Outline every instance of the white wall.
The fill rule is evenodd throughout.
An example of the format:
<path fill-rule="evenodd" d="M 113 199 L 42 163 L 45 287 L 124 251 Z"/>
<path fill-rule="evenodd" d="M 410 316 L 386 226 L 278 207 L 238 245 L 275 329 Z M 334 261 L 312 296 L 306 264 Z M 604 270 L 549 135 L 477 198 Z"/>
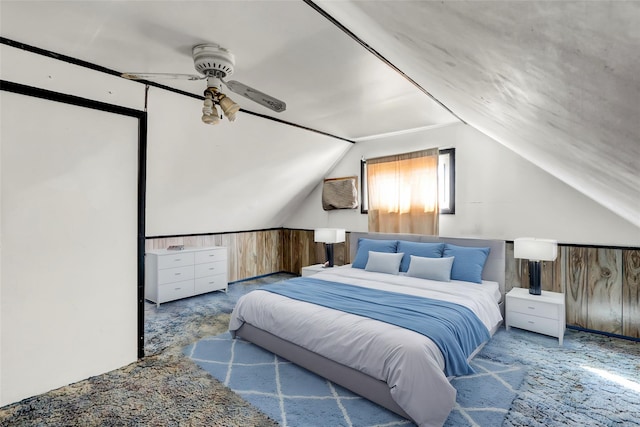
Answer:
<path fill-rule="evenodd" d="M 137 227 L 138 119 L 2 91 L 0 95 L 1 121 L 1 171 L 0 338 L 0 406 L 111 370 L 135 361 L 137 357 Z M 2 78 L 14 82 L 142 109 L 144 86 L 1 45 Z"/>
<path fill-rule="evenodd" d="M 235 122 L 231 123 L 226 119 L 214 126 L 202 124 L 201 119 L 202 101 L 151 87 L 149 95 L 149 140 L 148 151 L 146 236 L 205 233 L 250 230 L 281 227 L 285 217 L 298 206 L 323 176 L 352 145 L 347 142 L 240 112 Z M 233 98 L 250 108 L 251 102 L 237 95 Z"/>
<path fill-rule="evenodd" d="M 433 147 L 456 147 L 456 215 L 440 215 L 440 234 L 444 236 L 495 238 L 508 240 L 528 236 L 557 239 L 563 243 L 635 246 L 640 246 L 640 229 L 537 167 L 490 138 L 467 125 L 457 124 L 414 133 L 357 143 L 330 173 L 329 177 L 360 175 L 360 159 Z M 287 219 L 285 226 L 293 228 L 342 227 L 352 231 L 367 231 L 367 218 L 358 210 L 323 211 L 321 207 L 321 184 L 319 184 L 300 208 Z"/>

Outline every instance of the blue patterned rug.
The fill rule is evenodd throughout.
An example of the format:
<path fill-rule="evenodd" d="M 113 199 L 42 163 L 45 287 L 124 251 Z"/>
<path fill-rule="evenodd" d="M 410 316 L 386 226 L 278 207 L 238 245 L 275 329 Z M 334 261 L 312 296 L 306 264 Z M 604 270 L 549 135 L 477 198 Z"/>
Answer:
<path fill-rule="evenodd" d="M 223 334 L 201 340 L 185 348 L 183 352 L 214 377 L 283 426 L 355 426 L 359 427 L 414 426 L 411 422 L 318 376 L 248 342 L 239 339 L 234 341 L 228 332 Z M 445 425 L 453 427 L 478 426 L 496 426 L 501 424 L 525 375 L 525 370 L 522 365 L 501 363 L 477 356 L 471 363 L 477 374 L 453 379 L 451 383 L 457 390 L 457 402 Z"/>

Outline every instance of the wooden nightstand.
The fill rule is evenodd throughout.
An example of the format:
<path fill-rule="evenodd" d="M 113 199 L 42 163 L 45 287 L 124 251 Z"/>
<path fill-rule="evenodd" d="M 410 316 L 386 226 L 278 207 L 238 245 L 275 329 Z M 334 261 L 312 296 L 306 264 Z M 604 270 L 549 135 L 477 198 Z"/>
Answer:
<path fill-rule="evenodd" d="M 506 296 L 506 319 L 505 326 L 508 331 L 511 326 L 551 336 L 557 337 L 559 341 L 559 345 L 563 345 L 563 338 L 566 326 L 565 313 L 565 298 L 563 293 L 543 291 L 541 295 L 530 295 L 528 288 L 513 288 Z"/>
<path fill-rule="evenodd" d="M 310 276 L 324 270 L 323 264 L 317 264 L 308 266 L 302 268 L 302 277 L 305 277 Z"/>

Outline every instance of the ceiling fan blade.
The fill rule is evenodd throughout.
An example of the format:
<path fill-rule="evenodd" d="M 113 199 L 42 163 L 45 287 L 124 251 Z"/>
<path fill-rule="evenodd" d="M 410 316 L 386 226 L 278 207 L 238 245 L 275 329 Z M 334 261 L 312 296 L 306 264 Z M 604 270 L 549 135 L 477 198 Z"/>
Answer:
<path fill-rule="evenodd" d="M 206 78 L 206 76 L 200 75 L 185 74 L 167 73 L 122 73 L 121 77 L 128 79 L 135 80 L 145 80 L 166 79 L 189 80 L 201 80 Z"/>
<path fill-rule="evenodd" d="M 231 81 L 223 81 L 224 84 L 233 92 L 243 96 L 257 103 L 273 110 L 276 112 L 281 112 L 286 110 L 286 103 L 271 96 L 250 87 L 242 83 L 233 80 Z"/>

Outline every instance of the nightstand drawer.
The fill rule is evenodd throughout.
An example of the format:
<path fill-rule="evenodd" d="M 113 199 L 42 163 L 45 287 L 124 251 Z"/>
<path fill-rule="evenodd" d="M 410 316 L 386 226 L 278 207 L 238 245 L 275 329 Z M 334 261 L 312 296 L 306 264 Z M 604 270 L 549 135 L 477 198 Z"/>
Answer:
<path fill-rule="evenodd" d="M 194 278 L 194 268 L 192 265 L 190 266 L 158 270 L 158 283 L 160 285 L 174 282 L 183 281 Z"/>
<path fill-rule="evenodd" d="M 526 315 L 531 315 L 544 318 L 556 320 L 556 322 L 559 318 L 559 314 L 558 305 L 548 303 L 541 301 L 536 301 L 529 299 L 509 298 L 508 307 L 509 312 L 517 312 Z"/>
<path fill-rule="evenodd" d="M 507 325 L 539 333 L 557 337 L 559 334 L 559 324 L 557 320 L 551 319 L 507 311 Z"/>

